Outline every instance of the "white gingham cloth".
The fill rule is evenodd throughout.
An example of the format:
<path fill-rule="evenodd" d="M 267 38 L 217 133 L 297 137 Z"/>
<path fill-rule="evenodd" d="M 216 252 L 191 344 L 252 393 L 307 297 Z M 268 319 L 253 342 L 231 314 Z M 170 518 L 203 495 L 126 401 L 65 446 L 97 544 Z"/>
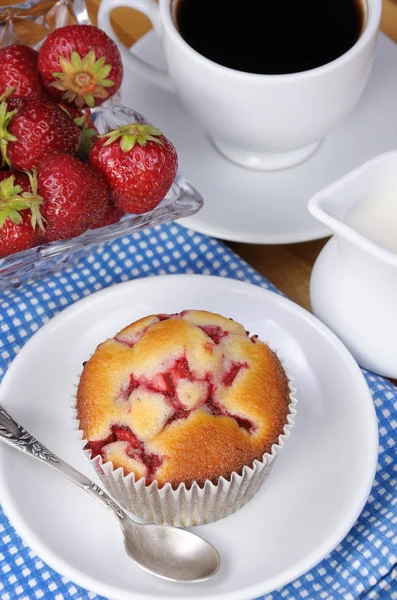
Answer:
<path fill-rule="evenodd" d="M 144 230 L 98 248 L 74 267 L 36 282 L 0 294 L 0 380 L 14 357 L 27 340 L 47 321 L 70 304 L 98 290 L 119 282 L 146 276 L 177 273 L 197 273 L 222 276 L 246 281 L 276 291 L 272 285 L 220 242 L 188 230 L 174 223 Z M 375 481 L 367 503 L 357 522 L 341 544 L 325 559 L 308 573 L 281 589 L 265 596 L 265 600 L 288 600 L 293 599 L 322 600 L 397 599 L 396 543 L 397 539 L 396 482 L 396 424 L 397 388 L 385 379 L 364 371 L 365 376 L 371 390 L 378 417 L 380 439 L 378 468 Z M 0 508 L 0 600 L 86 600 L 100 597 L 69 581 L 46 565 L 20 538 Z"/>

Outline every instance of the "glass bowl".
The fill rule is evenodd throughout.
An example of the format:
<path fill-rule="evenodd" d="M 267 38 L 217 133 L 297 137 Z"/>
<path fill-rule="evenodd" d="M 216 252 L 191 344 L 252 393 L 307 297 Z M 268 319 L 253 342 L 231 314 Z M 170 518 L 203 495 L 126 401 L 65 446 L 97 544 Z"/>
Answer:
<path fill-rule="evenodd" d="M 124 215 L 119 222 L 105 227 L 86 231 L 81 235 L 74 238 L 47 243 L 9 256 L 0 260 L 0 291 L 18 286 L 27 281 L 37 279 L 73 265 L 96 246 L 135 232 L 147 227 L 169 222 L 192 215 L 199 211 L 203 204 L 203 200 L 201 196 L 185 178 L 178 172 L 168 193 L 157 207 L 147 213 L 138 215 L 129 214 Z M 119 126 L 134 122 L 148 123 L 142 115 L 127 107 L 120 105 L 112 105 L 103 105 L 92 110 L 92 118 L 100 134 L 104 133 Z"/>

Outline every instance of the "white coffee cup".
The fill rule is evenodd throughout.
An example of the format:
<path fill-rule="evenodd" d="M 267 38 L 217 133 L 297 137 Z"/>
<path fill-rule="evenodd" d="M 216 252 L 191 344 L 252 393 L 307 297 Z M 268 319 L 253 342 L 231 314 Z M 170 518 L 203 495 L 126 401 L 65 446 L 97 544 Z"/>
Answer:
<path fill-rule="evenodd" d="M 155 31 L 161 38 L 168 68 L 168 74 L 154 67 L 131 53 L 120 43 L 124 64 L 162 88 L 175 91 L 184 107 L 200 124 L 218 150 L 231 161 L 252 169 L 276 169 L 288 167 L 303 161 L 313 153 L 329 131 L 352 111 L 364 91 L 371 70 L 382 8 L 382 0 L 362 0 L 366 9 L 365 23 L 359 39 L 346 53 L 329 63 L 313 69 L 293 74 L 269 75 L 246 73 L 220 65 L 199 54 L 182 38 L 175 25 L 171 13 L 173 0 L 159 0 L 159 5 L 153 0 L 101 0 L 98 16 L 98 25 L 117 41 L 110 22 L 110 14 L 114 8 L 123 6 L 138 9 L 151 20 Z"/>

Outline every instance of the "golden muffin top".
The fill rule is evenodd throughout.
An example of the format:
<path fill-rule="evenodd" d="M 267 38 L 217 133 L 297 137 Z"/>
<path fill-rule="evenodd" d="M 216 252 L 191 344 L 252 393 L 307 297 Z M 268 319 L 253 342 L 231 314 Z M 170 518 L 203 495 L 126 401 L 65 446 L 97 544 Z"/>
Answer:
<path fill-rule="evenodd" d="M 111 461 L 114 468 L 122 467 L 125 475 L 132 472 L 137 480 L 143 476 L 147 485 L 156 479 L 160 487 L 169 481 L 175 489 L 182 481 L 188 486 L 194 481 L 202 485 L 207 479 L 216 482 L 221 475 L 228 479 L 233 471 L 240 472 L 245 465 L 250 466 L 276 443 L 286 424 L 290 401 L 288 379 L 276 354 L 255 335 L 250 337 L 243 326 L 218 314 L 195 310 L 187 310 L 178 314 L 166 315 L 151 315 L 134 322 L 100 345 L 85 365 L 79 383 L 77 397 L 77 411 L 81 430 L 93 457 L 100 454 L 104 462 Z"/>

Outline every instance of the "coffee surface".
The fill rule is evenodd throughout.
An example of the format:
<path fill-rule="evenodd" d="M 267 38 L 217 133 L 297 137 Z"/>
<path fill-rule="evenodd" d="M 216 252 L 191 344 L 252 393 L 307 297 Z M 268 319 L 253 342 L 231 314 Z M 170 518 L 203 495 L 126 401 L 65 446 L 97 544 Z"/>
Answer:
<path fill-rule="evenodd" d="M 260 74 L 286 74 L 309 70 L 328 63 L 342 55 L 352 47 L 360 36 L 365 19 L 364 0 L 252 0 L 246 3 L 235 0 L 173 0 L 173 15 L 176 26 L 184 40 L 194 49 L 205 57 L 221 65 L 241 71 Z"/>

